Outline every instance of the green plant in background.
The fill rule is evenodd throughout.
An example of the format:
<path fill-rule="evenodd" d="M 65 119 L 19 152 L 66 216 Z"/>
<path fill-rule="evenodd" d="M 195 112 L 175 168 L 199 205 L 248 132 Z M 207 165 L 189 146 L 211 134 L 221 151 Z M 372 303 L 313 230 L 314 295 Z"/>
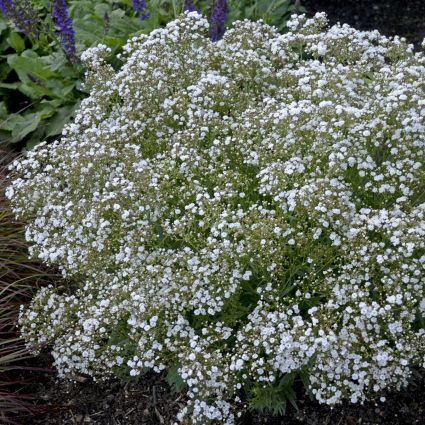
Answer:
<path fill-rule="evenodd" d="M 298 3 L 291 0 L 229 0 L 230 9 L 229 20 L 231 22 L 243 19 L 257 20 L 262 19 L 268 24 L 277 27 L 279 31 L 286 31 L 286 23 L 292 13 L 304 11 L 303 7 L 298 6 Z"/>
<path fill-rule="evenodd" d="M 0 118 L 3 122 L 0 127 L 0 141 L 8 144 L 18 143 L 30 148 L 43 140 L 56 138 L 60 133 L 64 124 L 69 121 L 82 98 L 86 96 L 82 83 L 85 69 L 78 63 L 70 63 L 62 49 L 60 41 L 57 37 L 47 1 L 38 2 L 39 15 L 43 18 L 44 27 L 38 40 L 23 35 L 17 28 L 9 24 L 5 15 L 0 15 L 0 51 L 2 52 L 0 64 Z M 77 53 L 88 47 L 101 42 L 111 47 L 114 51 L 120 48 L 130 34 L 137 33 L 148 25 L 135 16 L 127 16 L 125 9 L 117 8 L 117 3 L 112 1 L 98 2 L 81 0 L 70 2 L 70 11 L 73 17 L 76 39 Z"/>
<path fill-rule="evenodd" d="M 71 63 L 62 47 L 57 25 L 52 15 L 53 9 L 52 0 L 38 0 L 27 3 L 35 15 L 31 26 L 17 22 L 22 14 L 0 13 L 0 144 L 29 149 L 44 140 L 51 141 L 59 136 L 63 127 L 73 116 L 81 101 L 87 94 L 83 86 L 84 69 L 78 61 Z M 132 0 L 70 0 L 68 4 L 75 34 L 77 57 L 88 47 L 101 43 L 112 49 L 114 59 L 112 65 L 117 69 L 121 64 L 115 57 L 129 37 L 161 27 L 184 11 L 188 4 L 182 0 L 154 0 L 147 2 L 149 17 L 141 20 Z M 245 18 L 256 20 L 260 18 L 282 30 L 290 13 L 294 10 L 293 0 L 244 0 L 229 2 L 229 15 L 226 23 Z M 212 18 L 216 2 L 209 0 L 189 2 L 208 16 Z M 7 4 L 6 0 L 2 0 L 1 5 Z M 7 0 L 11 5 L 13 0 Z"/>

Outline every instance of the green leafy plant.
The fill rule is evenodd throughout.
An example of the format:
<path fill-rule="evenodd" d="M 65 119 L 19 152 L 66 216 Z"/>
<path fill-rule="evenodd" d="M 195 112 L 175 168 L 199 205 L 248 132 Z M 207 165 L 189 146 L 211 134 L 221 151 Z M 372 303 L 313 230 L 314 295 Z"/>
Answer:
<path fill-rule="evenodd" d="M 18 143 L 30 148 L 43 140 L 52 140 L 58 137 L 65 123 L 69 122 L 80 102 L 87 94 L 83 87 L 84 69 L 79 63 L 73 64 L 68 61 L 56 36 L 49 9 L 50 1 L 37 2 L 40 17 L 45 24 L 39 40 L 31 40 L 23 35 L 15 26 L 11 25 L 4 15 L 0 14 L 0 49 L 2 53 L 0 65 L 0 94 L 2 98 L 0 105 L 0 118 L 2 122 L 0 129 L 0 142 L 11 144 Z M 135 16 L 130 16 L 113 1 L 97 2 L 81 0 L 70 2 L 70 9 L 73 16 L 76 35 L 78 52 L 101 41 L 116 50 L 120 48 L 130 35 L 148 27 Z"/>
<path fill-rule="evenodd" d="M 74 64 L 69 62 L 62 49 L 51 14 L 52 4 L 51 0 L 37 0 L 30 3 L 38 15 L 34 23 L 39 34 L 38 38 L 27 36 L 0 11 L 0 122 L 0 144 L 13 146 L 18 150 L 23 147 L 30 149 L 42 141 L 51 141 L 60 137 L 63 126 L 73 118 L 81 102 L 88 94 L 84 86 L 84 67 L 78 62 Z M 78 57 L 88 47 L 101 43 L 112 49 L 112 65 L 117 68 L 122 64 L 116 57 L 124 44 L 130 37 L 162 27 L 184 11 L 184 0 L 149 0 L 150 19 L 142 20 L 136 14 L 131 0 L 69 0 L 69 9 L 73 22 Z M 292 0 L 275 0 L 270 2 L 265 0 L 247 0 L 240 2 L 231 2 L 228 23 L 241 18 L 261 19 L 282 29 L 290 12 L 294 10 Z M 214 2 L 207 0 L 197 2 L 197 6 L 207 14 L 211 15 Z"/>
<path fill-rule="evenodd" d="M 187 385 L 185 381 L 181 378 L 179 371 L 181 364 L 177 363 L 176 363 L 168 369 L 166 377 L 166 381 L 169 385 L 172 391 L 176 393 L 180 392 L 187 387 Z"/>
<path fill-rule="evenodd" d="M 290 373 L 280 376 L 272 383 L 251 383 L 251 385 L 247 385 L 247 392 L 249 395 L 248 403 L 251 410 L 253 410 L 270 413 L 274 415 L 285 415 L 289 402 L 295 410 L 299 410 L 297 403 L 297 394 L 295 390 L 295 384 L 297 380 L 303 386 L 304 392 L 312 398 L 308 376 L 308 367 L 296 373 Z"/>
<path fill-rule="evenodd" d="M 249 392 L 251 396 L 249 403 L 251 409 L 271 413 L 275 415 L 281 415 L 285 414 L 288 400 L 297 411 L 298 407 L 296 403 L 296 395 L 293 387 L 295 376 L 294 374 L 289 373 L 278 379 L 272 384 L 257 384 L 252 387 Z"/>
<path fill-rule="evenodd" d="M 292 0 L 244 0 L 240 1 L 236 0 L 230 0 L 230 12 L 229 21 L 232 21 L 244 19 L 256 20 L 263 19 L 267 24 L 272 25 L 279 29 L 279 31 L 286 31 L 286 23 L 292 13 L 297 13 L 305 11 L 304 7 L 299 6 Z"/>

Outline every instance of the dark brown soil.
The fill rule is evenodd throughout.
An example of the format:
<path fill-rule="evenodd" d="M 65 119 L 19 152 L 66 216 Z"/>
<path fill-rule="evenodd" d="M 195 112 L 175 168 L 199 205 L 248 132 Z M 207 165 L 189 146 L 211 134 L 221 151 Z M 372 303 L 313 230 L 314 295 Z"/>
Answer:
<path fill-rule="evenodd" d="M 175 420 L 177 412 L 185 403 L 186 397 L 184 393 L 176 394 L 171 392 L 168 386 L 161 376 L 152 373 L 139 379 L 126 382 L 114 380 L 107 383 L 95 383 L 89 379 L 80 376 L 76 382 L 59 380 L 53 375 L 45 376 L 42 382 L 33 386 L 45 405 L 50 406 L 51 412 L 27 422 L 24 425 L 155 425 L 172 424 Z M 254 412 L 247 412 L 237 421 L 237 425 L 358 425 L 425 425 L 425 374 L 421 373 L 406 390 L 398 393 L 386 394 L 387 399 L 386 403 L 370 402 L 360 405 L 347 404 L 332 408 L 317 404 L 299 391 L 298 412 L 293 406 L 289 406 L 286 415 L 278 417 Z"/>
<path fill-rule="evenodd" d="M 413 43 L 417 46 L 420 45 L 425 36 L 425 0 L 312 0 L 301 0 L 300 4 L 306 9 L 308 15 L 311 15 L 318 11 L 323 11 L 327 13 L 331 24 L 339 23 L 346 23 L 360 30 L 372 30 L 377 29 L 383 34 L 389 36 L 399 35 L 405 37 L 409 43 Z"/>
<path fill-rule="evenodd" d="M 52 378 L 48 381 L 38 384 L 38 393 L 42 400 L 52 408 L 51 412 L 36 418 L 27 424 L 40 425 L 75 425 L 79 424 L 106 425 L 154 425 L 171 424 L 175 421 L 177 412 L 185 405 L 185 393 L 173 394 L 166 383 L 158 376 L 154 374 L 149 374 L 139 379 L 126 382 L 114 380 L 106 383 L 96 383 L 91 380 L 80 377 L 78 382 L 74 382 Z"/>

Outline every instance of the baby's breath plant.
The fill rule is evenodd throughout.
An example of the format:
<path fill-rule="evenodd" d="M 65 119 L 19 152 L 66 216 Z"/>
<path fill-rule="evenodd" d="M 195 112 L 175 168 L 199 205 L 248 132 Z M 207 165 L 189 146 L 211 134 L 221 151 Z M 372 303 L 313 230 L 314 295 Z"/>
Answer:
<path fill-rule="evenodd" d="M 91 95 L 83 101 L 74 123 L 67 125 L 59 142 L 41 146 L 13 165 L 14 179 L 7 192 L 17 217 L 27 222 L 26 237 L 31 244 L 30 255 L 58 268 L 75 283 L 67 289 L 50 286 L 41 289 L 29 308 L 21 310 L 21 330 L 33 352 L 49 344 L 61 376 L 85 373 L 100 379 L 113 375 L 137 376 L 151 369 L 159 373 L 167 369 L 188 388 L 189 403 L 178 415 L 200 425 L 210 422 L 231 424 L 246 402 L 261 409 L 273 396 L 272 410 L 279 411 L 296 377 L 301 377 L 318 402 L 332 405 L 346 398 L 355 403 L 407 384 L 413 367 L 425 367 L 425 192 L 425 57 L 399 39 L 338 25 L 328 29 L 325 15 L 291 17 L 285 35 L 261 22 L 237 21 L 218 43 L 210 41 L 208 21 L 196 12 L 186 13 L 165 27 L 129 40 L 122 56 L 123 66 L 117 72 L 107 64 L 108 47 L 100 45 L 83 53 Z"/>

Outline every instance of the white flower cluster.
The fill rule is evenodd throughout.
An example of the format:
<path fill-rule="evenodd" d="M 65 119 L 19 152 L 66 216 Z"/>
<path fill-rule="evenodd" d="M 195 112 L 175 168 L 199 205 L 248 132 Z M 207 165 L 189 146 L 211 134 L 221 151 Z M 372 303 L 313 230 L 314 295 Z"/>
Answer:
<path fill-rule="evenodd" d="M 234 422 L 234 408 L 241 394 L 275 385 L 288 373 L 308 373 L 310 389 L 319 402 L 333 404 L 347 398 L 356 403 L 381 391 L 406 385 L 413 367 L 425 365 L 425 57 L 399 39 L 389 39 L 376 32 L 360 32 L 344 24 L 328 29 L 325 15 L 293 16 L 284 35 L 261 22 L 237 21 L 217 44 L 208 39 L 208 22 L 196 13 L 186 13 L 163 29 L 130 40 L 124 49 L 122 69 L 115 71 L 106 63 L 107 47 L 99 46 L 83 55 L 90 70 L 86 78 L 92 94 L 83 102 L 74 123 L 65 127 L 61 141 L 39 147 L 12 166 L 15 177 L 7 192 L 18 217 L 28 222 L 26 234 L 33 257 L 60 267 L 70 284 L 42 289 L 20 318 L 23 334 L 32 350 L 50 344 L 60 375 L 84 373 L 100 378 L 113 374 L 136 376 L 150 369 L 159 372 L 177 364 L 179 374 L 188 387 L 189 403 L 179 414 L 179 419 L 189 416 L 194 424 Z"/>

